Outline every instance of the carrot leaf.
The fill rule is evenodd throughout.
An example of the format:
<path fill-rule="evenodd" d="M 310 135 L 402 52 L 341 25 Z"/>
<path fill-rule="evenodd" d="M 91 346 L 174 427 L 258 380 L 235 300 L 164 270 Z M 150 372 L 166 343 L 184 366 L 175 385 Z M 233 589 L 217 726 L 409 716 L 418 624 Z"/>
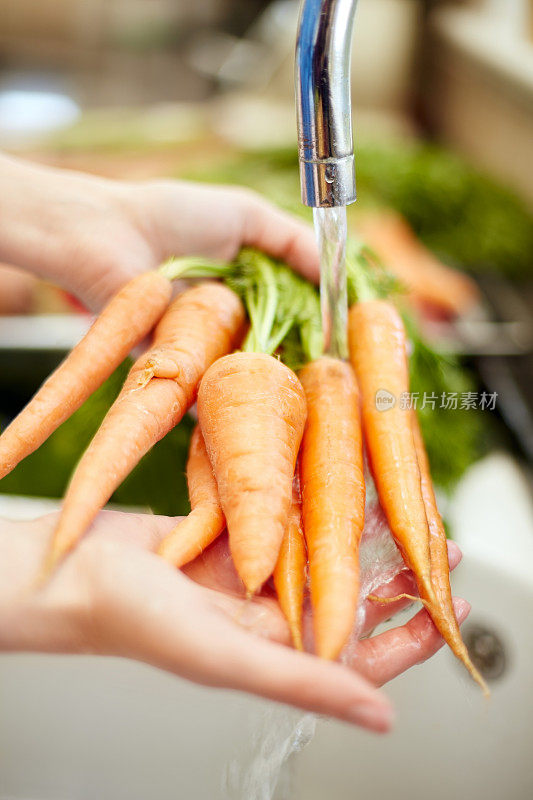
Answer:
<path fill-rule="evenodd" d="M 198 256 L 187 256 L 185 257 L 172 257 L 165 262 L 159 267 L 159 271 L 171 281 L 179 279 L 196 279 L 219 278 L 224 277 L 232 271 L 232 266 L 229 262 L 225 262 Z"/>
<path fill-rule="evenodd" d="M 362 242 L 356 239 L 351 238 L 347 240 L 346 251 L 346 264 L 348 287 L 348 297 L 350 305 L 358 301 L 390 297 L 403 291 L 402 285 L 386 268 L 372 249 Z"/>
<path fill-rule="evenodd" d="M 250 330 L 243 346 L 244 351 L 274 354 L 297 323 L 304 309 L 306 292 L 312 287 L 296 275 L 287 267 L 275 261 L 259 251 L 249 248 L 244 248 L 235 261 L 233 274 L 226 276 L 226 284 L 239 294 L 245 305 L 250 321 Z"/>

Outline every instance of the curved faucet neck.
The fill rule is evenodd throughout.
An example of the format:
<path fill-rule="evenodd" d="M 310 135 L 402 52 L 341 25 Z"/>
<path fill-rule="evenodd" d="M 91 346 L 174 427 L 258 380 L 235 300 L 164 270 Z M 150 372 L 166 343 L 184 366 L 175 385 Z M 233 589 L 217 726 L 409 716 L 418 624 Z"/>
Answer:
<path fill-rule="evenodd" d="M 350 69 L 352 31 L 357 0 L 302 0 L 296 49 L 296 94 L 300 171 L 303 203 L 313 207 L 329 207 L 351 204 L 356 198 L 355 174 L 351 117 Z"/>

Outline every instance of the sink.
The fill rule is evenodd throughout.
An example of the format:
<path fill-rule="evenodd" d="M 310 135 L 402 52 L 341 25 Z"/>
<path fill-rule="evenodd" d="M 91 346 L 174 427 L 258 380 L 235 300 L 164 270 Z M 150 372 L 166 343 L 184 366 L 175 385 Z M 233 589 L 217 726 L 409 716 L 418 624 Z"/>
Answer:
<path fill-rule="evenodd" d="M 430 663 L 413 669 L 386 689 L 394 701 L 398 717 L 394 732 L 386 738 L 368 734 L 342 724 L 319 719 L 315 737 L 290 763 L 292 789 L 277 793 L 274 800 L 347 800 L 367 796 L 405 800 L 465 798 L 472 800 L 521 800 L 533 796 L 533 760 L 531 756 L 533 689 L 533 513 L 528 485 L 514 462 L 505 455 L 493 455 L 473 467 L 459 486 L 447 513 L 465 555 L 453 578 L 454 593 L 467 597 L 474 607 L 462 630 L 485 659 L 493 696 L 486 702 L 448 651 L 442 650 Z M 117 659 L 13 654 L 0 657 L 0 799 L 37 800 L 223 800 L 222 777 L 227 764 L 238 760 L 245 769 L 254 730 L 260 738 L 298 715 L 265 702 L 233 693 L 197 687 L 145 666 Z M 236 800 L 270 800 L 271 794 L 247 792 L 230 796 Z"/>

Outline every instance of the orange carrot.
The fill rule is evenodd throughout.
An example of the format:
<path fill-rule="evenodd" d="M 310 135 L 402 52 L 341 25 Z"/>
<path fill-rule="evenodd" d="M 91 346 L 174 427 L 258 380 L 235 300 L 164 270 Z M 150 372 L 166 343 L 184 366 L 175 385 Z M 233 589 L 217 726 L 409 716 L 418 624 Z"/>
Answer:
<path fill-rule="evenodd" d="M 198 393 L 198 414 L 207 450 L 215 475 L 229 534 L 230 547 L 236 569 L 250 594 L 255 593 L 269 577 L 275 568 L 291 505 L 293 474 L 306 416 L 306 408 L 304 392 L 295 374 L 277 359 L 264 353 L 240 352 L 220 358 L 205 374 Z"/>
<path fill-rule="evenodd" d="M 206 450 L 200 427 L 196 426 L 192 434 L 187 465 L 187 479 L 191 511 L 165 538 L 157 551 L 163 558 L 179 568 L 198 556 L 225 529 L 225 520 L 220 503 L 216 482 Z"/>
<path fill-rule="evenodd" d="M 390 271 L 400 279 L 406 286 L 414 300 L 424 305 L 442 310 L 447 315 L 456 316 L 466 312 L 479 301 L 479 292 L 473 280 L 467 276 L 441 263 L 416 237 L 409 225 L 400 215 L 389 210 L 376 214 L 366 215 L 359 219 L 357 225 L 358 234 L 372 247 Z"/>
<path fill-rule="evenodd" d="M 488 687 L 483 678 L 470 659 L 467 649 L 462 639 L 453 608 L 452 597 L 449 575 L 449 568 L 445 529 L 438 508 L 431 478 L 429 463 L 416 412 L 413 408 L 412 415 L 413 434 L 420 472 L 422 495 L 424 500 L 429 528 L 429 539 L 431 566 L 431 580 L 435 598 L 433 604 L 421 589 L 421 597 L 429 602 L 431 616 L 435 625 L 457 658 L 461 660 L 473 678 L 488 696 L 489 692 Z"/>
<path fill-rule="evenodd" d="M 427 590 L 428 597 L 432 596 L 430 568 L 429 535 L 425 508 L 420 486 L 420 476 L 412 431 L 410 410 L 401 406 L 400 397 L 409 391 L 409 382 L 405 330 L 400 316 L 393 305 L 383 299 L 356 303 L 351 309 L 349 315 L 350 354 L 361 392 L 363 425 L 372 469 L 381 504 L 386 515 L 392 532 L 401 550 L 406 563 L 416 576 L 420 586 Z"/>
<path fill-rule="evenodd" d="M 457 657 L 462 660 L 485 691 L 486 685 L 471 663 L 461 639 L 452 605 L 449 584 L 449 569 L 444 529 L 437 509 L 426 456 L 418 426 L 414 424 L 413 409 L 402 407 L 401 398 L 409 389 L 404 323 L 393 305 L 385 301 L 370 300 L 356 304 L 350 311 L 349 320 L 350 353 L 361 388 L 363 425 L 372 468 L 380 500 L 392 532 L 407 565 L 414 574 L 420 596 L 434 623 Z"/>
<path fill-rule="evenodd" d="M 232 350 L 239 340 L 244 322 L 244 310 L 239 299 L 231 290 L 220 284 L 205 283 L 184 291 L 169 307 L 156 328 L 153 347 L 134 364 L 119 395 L 78 465 L 66 494 L 61 515 L 47 560 L 46 571 L 50 570 L 72 549 L 118 486 L 154 444 L 161 439 L 177 424 L 194 401 L 200 380 L 209 365 L 222 355 Z"/>
<path fill-rule="evenodd" d="M 304 529 L 309 554 L 310 586 L 314 617 L 315 646 L 317 654 L 325 658 L 334 659 L 339 655 L 352 630 L 356 614 L 359 588 L 358 565 L 358 548 L 364 524 L 365 486 L 363 470 L 362 436 L 357 383 L 351 366 L 337 359 L 323 357 L 305 366 L 299 375 L 306 394 L 308 414 L 300 456 L 300 467 Z"/>
<path fill-rule="evenodd" d="M 289 624 L 294 647 L 299 650 L 303 650 L 302 619 L 303 602 L 306 577 L 307 555 L 302 525 L 301 508 L 301 501 L 298 470 L 293 480 L 293 491 L 292 502 L 287 525 L 282 542 L 277 563 L 273 573 L 274 583 L 281 608 Z"/>
<path fill-rule="evenodd" d="M 0 478 L 4 477 L 23 459 L 38 448 L 62 423 L 72 415 L 93 392 L 105 381 L 130 352 L 132 348 L 142 340 L 159 320 L 171 299 L 171 282 L 158 271 L 151 271 L 134 278 L 120 290 L 95 321 L 89 331 L 55 371 L 51 375 L 24 409 L 7 428 L 0 438 Z"/>

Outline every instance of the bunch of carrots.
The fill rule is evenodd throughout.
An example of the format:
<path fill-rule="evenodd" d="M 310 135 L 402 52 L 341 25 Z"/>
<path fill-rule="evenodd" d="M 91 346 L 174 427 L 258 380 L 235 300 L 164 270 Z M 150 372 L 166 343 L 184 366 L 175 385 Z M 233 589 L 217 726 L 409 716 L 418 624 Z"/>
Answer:
<path fill-rule="evenodd" d="M 352 304 L 349 316 L 350 361 L 323 356 L 318 296 L 314 287 L 262 254 L 245 249 L 231 265 L 192 258 L 174 260 L 129 282 L 110 302 L 85 336 L 0 437 L 0 479 L 36 448 L 95 391 L 134 347 L 153 331 L 152 344 L 133 365 L 121 391 L 73 473 L 40 578 L 44 582 L 80 540 L 110 496 L 154 444 L 167 434 L 196 402 L 199 422 L 191 438 L 187 474 L 191 511 L 162 542 L 158 553 L 178 568 L 193 560 L 227 528 L 233 562 L 249 597 L 272 578 L 296 648 L 303 649 L 302 610 L 309 577 L 316 654 L 327 659 L 338 658 L 354 626 L 359 594 L 359 545 L 363 531 L 365 501 L 364 456 L 366 452 L 389 526 L 406 564 L 416 578 L 419 594 L 440 633 L 485 691 L 486 686 L 468 656 L 453 612 L 445 532 L 437 506 L 416 412 L 395 406 L 383 412 L 376 407 L 376 393 L 384 388 L 396 397 L 409 390 L 406 334 L 400 313 L 387 297 L 391 282 L 375 278 L 379 271 L 364 248 L 354 245 L 348 255 Z M 172 281 L 179 278 L 199 280 L 171 301 Z M 297 349 L 298 372 L 285 362 Z"/>

